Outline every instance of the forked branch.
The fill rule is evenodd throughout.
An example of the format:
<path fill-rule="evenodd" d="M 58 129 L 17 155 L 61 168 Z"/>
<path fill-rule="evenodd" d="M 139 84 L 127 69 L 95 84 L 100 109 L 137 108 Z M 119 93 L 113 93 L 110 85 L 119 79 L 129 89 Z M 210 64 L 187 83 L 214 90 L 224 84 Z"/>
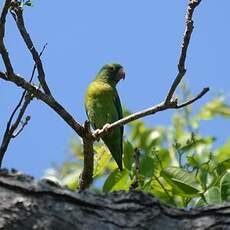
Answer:
<path fill-rule="evenodd" d="M 2 162 L 5 154 L 7 150 L 9 144 L 11 140 L 12 139 L 18 136 L 23 130 L 28 123 L 30 119 L 30 116 L 26 116 L 25 121 L 22 121 L 24 114 L 25 113 L 28 106 L 32 100 L 33 96 L 25 90 L 24 90 L 18 103 L 12 113 L 7 123 L 7 124 L 0 149 L 0 167 L 1 169 Z M 36 63 L 33 68 L 29 83 L 31 83 L 34 77 L 34 76 L 36 69 Z M 12 125 L 12 122 L 15 116 L 19 109 L 21 109 L 20 110 L 14 123 Z M 47 45 L 46 43 L 39 55 L 40 56 L 41 56 Z M 19 124 L 21 124 L 21 128 L 18 128 Z"/>

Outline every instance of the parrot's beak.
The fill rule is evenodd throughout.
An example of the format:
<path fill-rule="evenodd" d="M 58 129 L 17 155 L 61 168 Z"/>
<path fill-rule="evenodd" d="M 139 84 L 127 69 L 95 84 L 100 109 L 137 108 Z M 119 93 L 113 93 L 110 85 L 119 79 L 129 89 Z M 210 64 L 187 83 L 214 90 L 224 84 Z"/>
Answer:
<path fill-rule="evenodd" d="M 119 80 L 123 79 L 124 81 L 125 77 L 125 73 L 124 68 L 120 68 L 118 72 L 118 80 Z"/>

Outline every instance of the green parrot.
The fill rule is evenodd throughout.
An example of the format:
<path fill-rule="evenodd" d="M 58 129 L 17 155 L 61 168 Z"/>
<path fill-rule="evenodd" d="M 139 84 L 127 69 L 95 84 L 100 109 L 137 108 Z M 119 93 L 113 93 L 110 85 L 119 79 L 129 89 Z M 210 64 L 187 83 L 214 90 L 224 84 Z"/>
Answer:
<path fill-rule="evenodd" d="M 108 129 L 110 124 L 122 118 L 123 117 L 121 103 L 116 88 L 117 83 L 122 79 L 125 80 L 125 73 L 123 67 L 119 64 L 113 63 L 115 64 L 107 64 L 102 67 L 96 76 L 95 80 L 88 86 L 85 96 L 85 107 L 86 113 L 90 122 L 92 126 L 96 131 L 96 133 L 98 129 Z M 121 127 L 115 128 L 103 136 L 102 139 L 108 148 L 116 162 L 120 170 L 122 170 L 123 133 L 123 126 Z"/>

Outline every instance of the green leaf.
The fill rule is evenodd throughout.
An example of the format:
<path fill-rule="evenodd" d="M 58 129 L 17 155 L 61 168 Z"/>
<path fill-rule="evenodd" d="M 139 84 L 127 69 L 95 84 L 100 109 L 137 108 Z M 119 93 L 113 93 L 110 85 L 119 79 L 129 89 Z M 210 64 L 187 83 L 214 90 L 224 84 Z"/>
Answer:
<path fill-rule="evenodd" d="M 208 145 L 212 144 L 215 140 L 215 138 L 213 137 L 208 137 L 206 138 L 199 138 L 195 139 L 191 138 L 193 139 L 187 141 L 186 145 L 182 146 L 179 150 L 180 151 L 183 153 L 183 152 L 187 152 L 202 145 Z"/>
<path fill-rule="evenodd" d="M 97 151 L 94 158 L 94 170 L 93 177 L 95 177 L 101 175 L 106 168 L 106 167 L 108 163 L 111 158 L 111 154 L 108 151 L 104 146 L 101 146 Z"/>
<path fill-rule="evenodd" d="M 140 167 L 140 173 L 146 177 L 152 177 L 154 173 L 154 169 L 156 168 L 156 163 L 157 163 L 153 158 L 148 156 L 145 156 L 141 158 Z M 158 163 L 159 165 L 159 162 Z"/>
<path fill-rule="evenodd" d="M 225 160 L 221 162 L 217 163 L 217 164 L 214 169 L 216 169 L 216 170 L 219 175 L 223 175 L 223 173 L 225 173 L 229 168 L 230 170 L 230 159 L 226 159 L 228 160 Z"/>
<path fill-rule="evenodd" d="M 212 187 L 208 190 L 207 194 L 205 194 L 206 199 L 209 205 L 210 204 L 221 204 L 222 202 L 221 197 L 221 193 L 219 188 L 217 187 Z"/>
<path fill-rule="evenodd" d="M 216 151 L 216 158 L 219 160 L 217 161 L 221 161 L 225 160 L 230 159 L 230 138 L 229 138 L 226 144 L 225 144 L 220 148 Z"/>
<path fill-rule="evenodd" d="M 174 128 L 175 136 L 174 138 L 177 140 L 183 136 L 184 136 L 185 132 L 185 130 L 184 129 L 186 124 L 185 123 L 185 119 L 184 119 L 182 115 L 181 117 L 181 113 L 177 113 L 173 116 L 172 120 Z"/>
<path fill-rule="evenodd" d="M 225 201 L 230 201 L 230 172 L 227 172 L 222 178 L 220 182 L 221 196 L 222 200 Z"/>
<path fill-rule="evenodd" d="M 200 191 L 201 193 L 200 186 L 195 177 L 194 173 L 190 173 L 185 170 L 181 168 L 175 167 L 168 167 L 161 172 L 161 176 L 175 189 L 176 193 L 182 195 L 182 196 L 191 197 L 199 195 Z"/>
<path fill-rule="evenodd" d="M 175 203 L 171 194 L 169 191 L 170 191 L 171 187 L 168 183 L 165 183 L 164 179 L 161 177 L 153 177 L 146 183 L 145 183 L 143 187 L 143 191 L 151 193 L 162 201 L 172 205 L 175 206 Z"/>
<path fill-rule="evenodd" d="M 194 168 L 198 168 L 200 165 L 200 164 L 197 160 L 194 155 L 190 156 L 192 155 L 188 155 L 187 158 L 187 164 L 192 167 Z"/>
<path fill-rule="evenodd" d="M 215 186 L 213 186 L 204 193 L 194 206 L 196 207 L 200 207 L 204 206 L 209 205 L 221 204 L 222 203 L 221 192 L 219 187 Z"/>
<path fill-rule="evenodd" d="M 216 115 L 222 116 L 226 118 L 230 118 L 230 105 L 229 105 L 224 102 L 225 100 L 225 98 L 223 97 L 217 97 L 219 98 L 215 98 L 210 102 L 209 102 L 204 106 L 203 106 L 201 111 L 197 116 L 198 119 L 205 119 L 205 120 L 209 119 L 213 119 Z"/>
<path fill-rule="evenodd" d="M 129 176 L 128 172 L 125 169 L 121 171 L 119 169 L 115 169 L 108 177 L 105 182 L 103 187 L 103 191 L 106 192 L 111 192 L 119 190 L 124 190 L 128 191 L 130 183 Z"/>
<path fill-rule="evenodd" d="M 222 202 L 221 196 L 221 192 L 219 188 L 215 186 L 213 187 L 211 187 L 204 195 L 206 199 L 207 203 L 211 205 L 212 204 L 221 204 Z"/>
<path fill-rule="evenodd" d="M 160 149 L 153 151 L 153 158 L 155 162 L 156 160 L 155 167 L 159 167 L 157 168 L 162 169 L 168 167 L 172 160 L 172 157 L 170 155 L 169 150 L 164 148 L 160 148 Z"/>
<path fill-rule="evenodd" d="M 202 207 L 208 204 L 206 201 L 204 195 L 203 198 L 199 198 L 195 203 L 193 206 L 197 208 Z"/>
<path fill-rule="evenodd" d="M 204 165 L 203 164 L 201 168 L 200 166 L 197 176 L 199 181 L 202 187 L 202 188 L 206 189 L 207 188 L 209 175 L 208 170 L 205 170 L 206 167 L 205 166 L 209 167 L 207 166 L 209 165 L 205 164 Z"/>
<path fill-rule="evenodd" d="M 71 190 L 76 190 L 79 186 L 79 182 L 80 178 L 81 170 L 77 170 L 73 172 L 64 177 L 61 182 L 62 186 L 66 186 L 67 187 Z"/>
<path fill-rule="evenodd" d="M 132 165 L 134 161 L 134 156 L 133 158 L 134 150 L 134 149 L 132 145 L 129 141 L 125 141 L 123 147 L 124 145 L 123 149 L 124 148 L 123 150 L 124 154 L 123 160 L 125 168 L 129 170 L 131 170 Z"/>

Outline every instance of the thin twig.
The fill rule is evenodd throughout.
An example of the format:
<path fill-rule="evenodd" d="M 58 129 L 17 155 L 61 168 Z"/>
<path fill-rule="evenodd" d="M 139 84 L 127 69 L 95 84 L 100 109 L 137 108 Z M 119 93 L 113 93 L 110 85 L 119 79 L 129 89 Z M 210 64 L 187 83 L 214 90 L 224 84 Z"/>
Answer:
<path fill-rule="evenodd" d="M 5 153 L 6 152 L 11 139 L 13 136 L 14 132 L 18 126 L 27 108 L 27 107 L 32 99 L 32 95 L 31 97 L 30 93 L 27 93 L 26 97 L 25 95 L 25 100 L 21 108 L 18 116 L 16 120 L 12 126 L 10 127 L 9 128 L 7 124 L 7 128 L 4 134 L 3 140 L 0 149 L 0 169 L 2 164 L 2 163 Z"/>
<path fill-rule="evenodd" d="M 131 191 L 134 190 L 139 187 L 139 183 L 140 183 L 139 179 L 140 173 L 140 152 L 138 148 L 135 148 L 134 152 L 134 156 L 135 170 L 134 180 L 131 185 L 130 188 Z"/>
<path fill-rule="evenodd" d="M 31 118 L 30 116 L 26 116 L 25 121 L 21 121 L 22 125 L 20 129 L 16 130 L 17 131 L 13 133 L 12 138 L 16 138 L 24 129 L 27 124 L 28 126 L 28 123 Z"/>
<path fill-rule="evenodd" d="M 183 107 L 187 107 L 186 106 L 191 104 L 198 100 L 199 99 L 203 96 L 209 91 L 209 87 L 204 88 L 196 97 L 195 97 L 189 100 L 188 101 L 181 104 L 176 107 L 178 109 Z"/>
<path fill-rule="evenodd" d="M 23 123 L 21 120 L 22 118 L 23 117 L 25 112 L 33 97 L 32 97 L 30 93 L 27 93 L 27 90 L 24 90 L 20 99 L 17 105 L 13 111 L 7 123 L 6 129 L 4 134 L 3 137 L 2 143 L 0 149 L 0 169 L 2 164 L 2 163 L 5 153 L 6 152 L 11 139 L 16 137 L 17 136 L 22 132 L 24 128 L 28 123 L 30 117 L 28 115 Z M 33 68 L 31 76 L 29 82 L 30 84 L 32 81 L 35 73 L 36 67 L 36 63 Z M 15 123 L 11 126 L 13 118 L 20 107 L 21 107 L 21 109 L 16 119 Z M 43 48 L 39 55 L 40 56 L 42 55 L 47 45 L 46 43 L 43 47 Z M 16 131 L 17 128 L 20 123 L 22 123 L 22 125 L 20 129 Z M 23 100 L 24 101 L 23 105 L 22 105 Z"/>
<path fill-rule="evenodd" d="M 51 92 L 46 82 L 45 78 L 45 74 L 42 62 L 38 53 L 35 47 L 29 34 L 26 29 L 23 16 L 23 9 L 17 4 L 15 4 L 14 8 L 13 6 L 11 12 L 14 12 L 15 14 L 13 18 L 15 19 L 17 26 L 24 41 L 33 58 L 33 59 L 36 64 L 38 72 L 38 78 L 41 85 L 44 91 L 47 95 L 51 95 Z M 16 14 L 16 18 L 15 16 Z"/>
<path fill-rule="evenodd" d="M 186 26 L 183 38 L 183 42 L 182 43 L 180 57 L 179 59 L 178 70 L 179 71 L 171 87 L 165 100 L 165 102 L 166 104 L 171 103 L 170 102 L 177 87 L 181 81 L 183 77 L 186 72 L 185 66 L 185 62 L 188 48 L 190 41 L 191 35 L 193 31 L 194 26 L 193 25 L 193 21 L 192 19 L 193 13 L 196 7 L 200 4 L 201 0 L 190 0 L 188 6 L 186 14 Z"/>
<path fill-rule="evenodd" d="M 17 112 L 21 105 L 26 94 L 27 90 L 25 88 L 24 92 L 23 92 L 18 104 L 17 105 L 13 111 L 7 124 L 7 128 L 6 131 L 9 130 L 10 126 L 11 126 L 12 120 L 16 112 Z M 31 76 L 29 82 L 30 83 L 32 82 L 36 69 L 36 63 L 33 68 Z M 40 56 L 42 55 L 47 45 L 47 42 L 43 47 L 43 48 L 39 55 Z M 4 79 L 7 80 L 7 79 L 8 78 Z"/>

